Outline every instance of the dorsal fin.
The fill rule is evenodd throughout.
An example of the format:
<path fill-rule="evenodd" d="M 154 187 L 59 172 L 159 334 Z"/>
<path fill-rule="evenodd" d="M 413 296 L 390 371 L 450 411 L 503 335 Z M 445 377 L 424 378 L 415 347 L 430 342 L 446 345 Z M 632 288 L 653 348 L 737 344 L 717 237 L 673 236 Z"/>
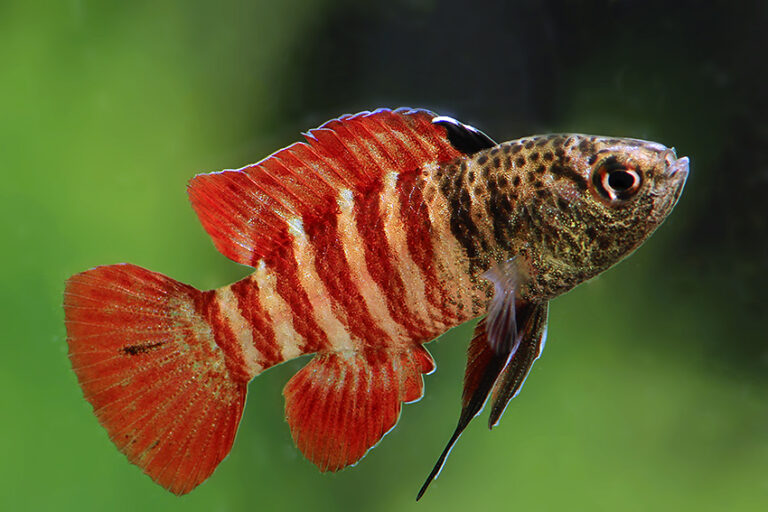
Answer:
<path fill-rule="evenodd" d="M 469 125 L 464 124 L 451 117 L 445 116 L 438 116 L 433 119 L 431 123 L 442 126 L 446 129 L 447 136 L 453 147 L 464 154 L 471 155 L 485 149 L 490 149 L 498 144 L 483 132 Z"/>
<path fill-rule="evenodd" d="M 417 171 L 427 164 L 448 161 L 463 155 L 461 151 L 452 145 L 447 131 L 441 124 L 432 124 L 436 114 L 423 110 L 401 109 L 394 110 L 380 109 L 375 111 L 343 116 L 305 134 L 307 142 L 298 142 L 274 153 L 260 162 L 238 169 L 198 175 L 190 183 L 188 192 L 194 209 L 220 252 L 237 262 L 252 265 L 289 241 L 288 222 L 301 219 L 304 226 L 336 211 L 338 194 L 341 189 L 363 192 L 373 187 L 387 174 Z"/>

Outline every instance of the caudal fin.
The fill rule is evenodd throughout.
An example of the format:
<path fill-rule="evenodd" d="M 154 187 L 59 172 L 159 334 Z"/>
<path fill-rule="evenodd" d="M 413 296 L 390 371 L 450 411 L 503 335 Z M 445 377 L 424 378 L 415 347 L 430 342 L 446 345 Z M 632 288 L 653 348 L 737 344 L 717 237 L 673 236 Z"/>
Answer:
<path fill-rule="evenodd" d="M 185 494 L 205 480 L 230 451 L 243 411 L 247 382 L 229 369 L 224 354 L 213 339 L 213 332 L 204 314 L 207 293 L 129 263 L 95 268 L 71 277 L 67 282 L 64 300 L 70 359 L 85 396 L 93 407 L 96 415 L 117 447 L 156 482 L 176 494 Z"/>

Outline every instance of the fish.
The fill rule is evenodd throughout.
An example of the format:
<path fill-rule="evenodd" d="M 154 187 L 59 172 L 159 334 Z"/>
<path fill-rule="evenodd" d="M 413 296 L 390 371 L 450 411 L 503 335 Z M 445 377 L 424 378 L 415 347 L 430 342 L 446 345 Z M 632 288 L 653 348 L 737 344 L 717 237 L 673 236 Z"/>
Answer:
<path fill-rule="evenodd" d="M 230 285 L 204 291 L 130 263 L 94 267 L 67 279 L 63 303 L 70 362 L 86 399 L 116 447 L 155 482 L 177 495 L 187 494 L 208 478 L 231 450 L 244 409 L 248 382 L 270 368 L 303 355 L 313 356 L 284 386 L 285 418 L 297 448 L 322 471 L 337 471 L 356 463 L 397 424 L 403 404 L 419 401 L 424 393 L 424 376 L 433 372 L 436 364 L 424 345 L 457 325 L 479 319 L 469 344 L 459 420 L 452 437 L 417 496 L 421 498 L 462 432 L 490 400 L 489 426 L 496 426 L 545 346 L 549 301 L 613 266 L 638 248 L 668 216 L 680 197 L 689 172 L 689 159 L 660 144 L 636 139 L 572 134 L 537 135 L 499 143 L 474 127 L 423 109 L 381 109 L 338 117 L 304 134 L 305 138 L 245 167 L 193 176 L 187 188 L 192 207 L 215 246 L 225 257 L 254 269 L 250 275 Z"/>

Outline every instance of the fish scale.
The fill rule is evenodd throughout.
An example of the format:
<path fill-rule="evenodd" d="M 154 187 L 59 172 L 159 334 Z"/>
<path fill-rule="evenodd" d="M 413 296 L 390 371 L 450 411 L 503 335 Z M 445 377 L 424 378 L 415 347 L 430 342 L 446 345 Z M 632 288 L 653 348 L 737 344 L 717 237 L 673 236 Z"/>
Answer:
<path fill-rule="evenodd" d="M 423 375 L 434 371 L 434 361 L 423 345 L 455 326 L 482 316 L 469 347 L 460 419 L 452 437 L 418 495 L 435 479 L 455 441 L 492 395 L 490 426 L 496 425 L 510 400 L 517 394 L 544 345 L 549 300 L 610 267 L 638 247 L 668 215 L 681 193 L 689 163 L 658 143 L 574 134 L 534 136 L 499 144 L 477 129 L 424 110 L 379 110 L 341 117 L 307 133 L 305 142 L 296 143 L 244 168 L 195 176 L 188 188 L 191 203 L 217 248 L 227 257 L 256 269 L 249 277 L 216 290 L 202 291 L 130 264 L 96 267 L 68 279 L 64 301 L 70 358 L 84 394 L 117 447 L 156 482 L 177 494 L 185 494 L 207 479 L 231 449 L 242 414 L 248 382 L 271 367 L 304 354 L 315 355 L 284 387 L 286 417 L 296 446 L 323 471 L 336 471 L 359 461 L 396 423 L 403 405 L 423 396 Z"/>

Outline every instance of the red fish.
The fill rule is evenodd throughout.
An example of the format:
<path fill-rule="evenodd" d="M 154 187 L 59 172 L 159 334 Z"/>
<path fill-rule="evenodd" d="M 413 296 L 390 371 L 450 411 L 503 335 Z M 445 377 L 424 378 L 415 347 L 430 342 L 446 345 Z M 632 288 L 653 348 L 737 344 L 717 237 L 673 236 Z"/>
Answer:
<path fill-rule="evenodd" d="M 286 417 L 296 446 L 322 471 L 336 471 L 357 462 L 397 423 L 402 404 L 421 399 L 424 375 L 434 371 L 435 363 L 423 345 L 455 326 L 482 316 L 470 345 L 460 420 L 454 434 L 419 496 L 439 471 L 451 446 L 492 393 L 490 424 L 495 425 L 543 349 L 549 300 L 608 268 L 639 246 L 668 215 L 682 192 L 689 161 L 657 143 L 573 134 L 536 136 L 499 144 L 474 128 L 423 110 L 381 110 L 339 117 L 306 134 L 307 142 L 296 143 L 251 166 L 195 176 L 187 188 L 193 207 L 219 252 L 256 270 L 240 282 L 204 292 L 130 263 L 96 267 L 68 279 L 64 301 L 70 359 L 87 401 L 117 447 L 156 482 L 176 494 L 185 494 L 207 479 L 230 450 L 243 412 L 248 382 L 268 368 L 304 354 L 315 355 L 284 387 Z"/>

